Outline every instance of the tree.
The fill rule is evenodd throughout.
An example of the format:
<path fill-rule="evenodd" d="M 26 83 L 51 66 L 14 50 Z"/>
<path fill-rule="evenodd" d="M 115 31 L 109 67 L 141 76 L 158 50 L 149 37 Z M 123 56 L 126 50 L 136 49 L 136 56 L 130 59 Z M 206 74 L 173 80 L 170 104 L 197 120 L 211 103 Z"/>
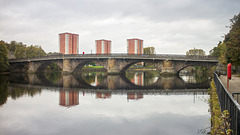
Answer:
<path fill-rule="evenodd" d="M 34 45 L 36 46 L 34 46 L 32 45 L 26 48 L 26 57 L 29 58 L 36 57 L 45 56 L 46 55 L 45 51 L 41 48 L 41 46 Z"/>
<path fill-rule="evenodd" d="M 204 53 L 206 52 L 201 49 L 197 49 L 193 48 L 195 49 L 191 49 L 188 51 L 186 53 L 187 56 L 205 56 L 206 54 Z"/>
<path fill-rule="evenodd" d="M 8 61 L 8 57 L 7 59 L 8 51 L 6 45 L 7 44 L 3 41 L 0 41 L 0 72 L 6 71 L 8 68 L 8 64 L 9 66 Z"/>
<path fill-rule="evenodd" d="M 222 43 L 219 47 L 221 51 L 220 50 L 220 55 L 218 57 L 219 61 L 223 64 L 227 64 L 226 54 L 227 50 L 226 44 L 224 43 Z"/>
<path fill-rule="evenodd" d="M 20 42 L 21 43 L 17 43 L 14 53 L 15 57 L 18 58 L 25 58 L 26 56 L 26 45 L 24 45 Z"/>
<path fill-rule="evenodd" d="M 155 47 L 145 47 L 147 48 L 143 48 L 143 53 L 149 55 L 156 54 L 155 49 Z"/>
<path fill-rule="evenodd" d="M 12 52 L 16 52 L 15 51 L 17 44 L 17 42 L 15 41 L 11 41 L 11 43 L 9 44 L 7 44 L 7 49 Z"/>
<path fill-rule="evenodd" d="M 221 51 L 220 45 L 222 44 L 222 40 L 221 42 L 220 40 L 217 46 L 218 47 L 215 47 L 211 50 L 209 52 L 211 56 L 219 57 L 221 53 L 222 49 Z"/>
<path fill-rule="evenodd" d="M 50 52 L 46 55 L 58 55 L 62 53 L 56 52 Z"/>
<path fill-rule="evenodd" d="M 237 66 L 240 65 L 240 12 L 237 16 L 235 15 L 231 20 L 230 18 L 231 23 L 230 30 L 228 34 L 226 35 L 224 40 L 226 44 L 227 50 L 226 57 L 229 63 L 230 61 L 232 64 Z"/>
<path fill-rule="evenodd" d="M 221 40 L 216 48 L 215 46 L 211 51 L 210 49 L 210 56 L 213 56 L 218 57 L 220 63 L 225 64 L 227 64 L 226 54 L 227 50 L 226 44 L 223 42 L 222 44 Z"/>

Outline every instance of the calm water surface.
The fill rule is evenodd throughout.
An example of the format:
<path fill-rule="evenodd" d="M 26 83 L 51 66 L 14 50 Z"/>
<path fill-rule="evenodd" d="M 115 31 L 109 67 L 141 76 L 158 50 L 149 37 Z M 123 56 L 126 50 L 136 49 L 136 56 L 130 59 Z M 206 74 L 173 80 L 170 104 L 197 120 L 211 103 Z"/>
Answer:
<path fill-rule="evenodd" d="M 208 111 L 209 107 L 207 101 L 208 97 L 205 86 L 201 81 L 198 89 L 191 89 L 198 86 L 195 84 L 189 84 L 183 79 L 176 77 L 160 77 L 152 76 L 140 73 L 130 73 L 123 77 L 113 76 L 115 77 L 107 77 L 100 73 L 85 73 L 81 78 L 69 76 L 46 76 L 42 80 L 37 76 L 22 75 L 18 76 L 14 75 L 9 77 L 5 76 L 1 76 L 1 81 L 0 96 L 1 100 L 0 113 L 0 135 L 64 135 L 69 134 L 73 135 L 77 134 L 86 135 L 162 135 L 190 135 L 207 134 L 203 132 L 209 131 L 210 123 L 210 115 Z"/>

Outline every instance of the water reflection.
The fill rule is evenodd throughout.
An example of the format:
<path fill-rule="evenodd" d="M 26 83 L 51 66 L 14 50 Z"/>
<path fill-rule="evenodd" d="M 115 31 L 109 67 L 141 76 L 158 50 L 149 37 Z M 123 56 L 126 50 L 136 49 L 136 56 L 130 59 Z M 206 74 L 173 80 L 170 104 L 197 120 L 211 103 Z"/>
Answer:
<path fill-rule="evenodd" d="M 189 74 L 185 74 L 181 73 L 183 74 L 179 74 L 180 78 L 182 78 L 184 82 L 189 83 L 200 83 L 205 82 L 209 79 L 208 78 L 207 76 L 200 76 L 194 73 L 192 74 L 187 73 Z"/>
<path fill-rule="evenodd" d="M 108 93 L 96 93 L 96 95 L 91 93 L 85 93 L 85 96 L 81 96 L 79 104 L 71 106 L 59 107 L 58 102 L 59 94 L 53 91 L 43 90 L 41 94 L 31 98 L 24 96 L 20 100 L 14 101 L 9 98 L 7 104 L 0 108 L 0 117 L 2 121 L 8 121 L 8 125 L 0 123 L 0 134 L 13 134 L 28 135 L 33 134 L 38 135 L 42 134 L 51 135 L 77 134 L 106 135 L 118 134 L 121 135 L 127 134 L 150 135 L 162 134 L 167 135 L 175 134 L 182 135 L 203 134 L 197 132 L 201 129 L 204 129 L 209 126 L 209 121 L 208 104 L 197 98 L 193 104 L 193 95 L 167 95 L 153 94 L 129 93 L 121 95 L 117 94 L 113 94 L 110 99 Z M 205 100 L 209 97 L 205 95 L 197 95 Z M 81 91 L 79 95 L 82 95 Z M 12 127 L 18 127 L 16 128 L 10 128 Z"/>
<path fill-rule="evenodd" d="M 60 91 L 59 104 L 60 105 L 66 107 L 71 107 L 77 105 L 79 105 L 79 91 Z"/>
<path fill-rule="evenodd" d="M 127 77 L 133 84 L 141 86 L 144 86 L 144 72 L 132 72 L 134 73 L 129 73 L 128 72 Z"/>
<path fill-rule="evenodd" d="M 138 93 L 130 92 L 132 93 L 127 93 L 127 99 L 130 100 L 138 100 L 143 98 L 143 93 L 136 92 Z"/>
<path fill-rule="evenodd" d="M 155 135 L 158 134 L 170 135 L 174 134 L 183 135 L 202 134 L 197 131 L 204 129 L 209 126 L 209 121 L 208 104 L 204 101 L 208 99 L 206 86 L 202 83 L 198 84 L 186 83 L 182 79 L 175 76 L 167 77 L 161 77 L 154 76 L 148 80 L 147 76 L 151 76 L 152 74 L 138 72 L 132 75 L 144 79 L 141 83 L 135 83 L 126 77 L 114 76 L 106 76 L 100 73 L 82 74 L 81 76 L 71 75 L 64 76 L 60 75 L 37 75 L 33 74 L 27 75 L 19 75 L 15 74 L 8 77 L 0 77 L 0 100 L 1 98 L 0 117 L 1 121 L 6 121 L 8 123 L 0 122 L 0 134 L 38 135 L 42 134 L 51 135 L 78 134 L 104 135 L 121 134 Z"/>
<path fill-rule="evenodd" d="M 96 99 L 107 99 L 111 98 L 111 93 L 109 92 L 96 92 Z"/>
<path fill-rule="evenodd" d="M 185 90 L 185 92 L 191 91 L 193 89 L 207 89 L 209 86 L 208 79 L 203 77 L 193 76 L 187 76 L 181 75 L 180 78 L 176 76 L 168 76 L 170 77 L 159 76 L 154 72 L 127 72 L 125 76 L 106 76 L 100 72 L 96 73 L 84 73 L 80 75 L 62 75 L 58 73 L 54 74 L 13 74 L 9 76 L 5 76 L 1 75 L 0 80 L 1 85 L 0 90 L 0 102 L 2 106 L 7 100 L 7 96 L 10 95 L 12 99 L 16 99 L 24 95 L 28 95 L 32 97 L 37 94 L 40 94 L 42 88 L 53 89 L 61 89 L 60 94 L 59 105 L 69 107 L 74 106 L 79 104 L 79 91 L 83 91 L 83 96 L 85 91 L 87 92 L 96 90 L 96 99 L 111 99 L 113 91 L 123 90 L 127 90 L 127 100 L 133 100 L 142 99 L 144 94 L 143 91 L 151 92 L 153 91 L 164 92 L 164 90 L 170 93 L 179 90 Z M 141 90 L 136 92 L 135 91 L 131 92 L 133 90 Z"/>
<path fill-rule="evenodd" d="M 26 83 L 26 76 L 13 76 L 17 78 L 14 79 L 17 80 L 19 79 L 19 83 L 15 85 L 9 84 L 10 77 L 7 75 L 0 75 L 0 106 L 7 102 L 7 97 L 9 96 L 13 99 L 15 100 L 25 95 L 32 97 L 36 95 L 41 93 L 41 88 L 35 88 L 37 87 L 31 88 L 29 89 Z"/>
<path fill-rule="evenodd" d="M 92 86 L 97 86 L 104 80 L 106 76 L 104 76 L 104 72 L 91 72 L 87 73 L 88 72 L 84 73 L 83 72 L 82 76 L 84 80 Z"/>
<path fill-rule="evenodd" d="M 6 103 L 8 94 L 7 87 L 8 89 L 8 85 L 6 81 L 8 80 L 6 80 L 7 76 L 1 75 L 0 78 L 0 106 L 4 104 L 5 103 Z"/>
<path fill-rule="evenodd" d="M 143 89 L 141 90 L 150 89 L 206 89 L 210 86 L 207 78 L 198 78 L 195 76 L 183 76 L 179 77 L 175 76 L 160 76 L 152 72 L 130 72 L 125 74 L 127 76 L 107 76 L 102 73 L 84 73 L 80 75 L 67 75 L 61 76 L 63 75 L 54 76 L 54 81 L 49 78 L 52 78 L 41 74 L 40 75 L 36 74 L 24 75 L 18 74 L 20 75 L 11 75 L 9 81 L 13 84 L 27 84 L 35 86 L 37 85 L 41 86 L 52 87 L 57 87 L 67 89 L 75 88 L 96 89 L 106 89 L 110 90 Z M 22 78 L 20 80 L 14 78 Z"/>
<path fill-rule="evenodd" d="M 129 79 L 133 84 L 140 86 L 150 86 L 157 82 L 158 78 L 159 78 L 158 73 L 157 71 L 139 71 L 141 72 L 137 71 L 138 72 L 128 71 L 130 72 L 126 72 L 126 76 L 128 80 Z"/>

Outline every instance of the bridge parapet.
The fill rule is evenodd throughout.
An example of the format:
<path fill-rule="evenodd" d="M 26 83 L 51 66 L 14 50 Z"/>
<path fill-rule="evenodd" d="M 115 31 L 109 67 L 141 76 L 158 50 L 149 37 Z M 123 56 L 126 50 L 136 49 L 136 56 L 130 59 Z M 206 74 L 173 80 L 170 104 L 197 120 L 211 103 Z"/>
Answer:
<path fill-rule="evenodd" d="M 216 62 L 218 61 L 217 57 L 207 56 L 192 56 L 182 55 L 164 54 L 159 54 L 147 55 L 141 54 L 143 55 L 135 54 L 126 54 L 122 53 L 118 54 L 117 53 L 115 54 L 66 54 L 50 55 L 39 57 L 32 58 L 16 59 L 9 59 L 9 62 L 17 62 L 36 61 L 42 60 L 67 59 L 109 59 L 113 58 L 128 59 L 147 59 L 166 60 L 180 60 L 201 61 L 211 61 Z"/>

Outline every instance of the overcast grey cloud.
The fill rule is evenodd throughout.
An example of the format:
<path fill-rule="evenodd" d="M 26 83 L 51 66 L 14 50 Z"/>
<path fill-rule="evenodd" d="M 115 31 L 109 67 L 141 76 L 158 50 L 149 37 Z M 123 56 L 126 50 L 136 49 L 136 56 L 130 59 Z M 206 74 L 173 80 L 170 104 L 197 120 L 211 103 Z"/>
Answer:
<path fill-rule="evenodd" d="M 95 52 L 95 40 L 100 39 L 108 39 L 112 41 L 112 53 L 127 53 L 126 39 L 131 38 L 139 38 L 144 40 L 144 47 L 154 46 L 157 53 L 162 53 L 185 54 L 188 49 L 197 48 L 203 49 L 207 53 L 220 41 L 224 39 L 221 37 L 228 33 L 229 29 L 224 26 L 230 25 L 229 19 L 240 12 L 239 8 L 240 0 L 171 0 L 167 1 L 163 0 L 0 0 L 0 39 L 9 42 L 14 40 L 29 45 L 41 45 L 46 52 L 59 52 L 58 41 L 58 34 L 64 32 L 70 32 L 79 34 L 80 40 L 80 52 L 87 52 L 85 53 Z"/>

